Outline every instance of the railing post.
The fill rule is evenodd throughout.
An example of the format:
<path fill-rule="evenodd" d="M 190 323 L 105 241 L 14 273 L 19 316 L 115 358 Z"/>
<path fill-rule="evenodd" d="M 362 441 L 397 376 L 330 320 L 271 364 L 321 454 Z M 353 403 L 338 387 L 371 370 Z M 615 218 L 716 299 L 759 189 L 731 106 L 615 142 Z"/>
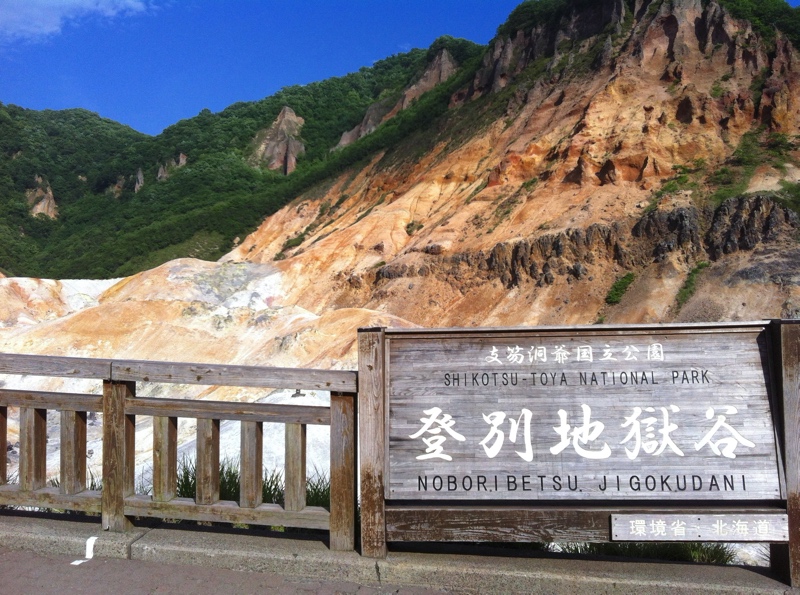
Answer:
<path fill-rule="evenodd" d="M 0 450 L 0 485 L 6 484 L 8 479 L 7 474 L 7 406 L 0 406 L 0 446 L 2 447 Z"/>
<path fill-rule="evenodd" d="M 87 415 L 85 411 L 79 411 L 61 410 L 61 416 L 60 435 L 61 439 L 60 448 L 60 493 L 68 495 L 80 493 L 86 489 L 86 473 Z"/>
<path fill-rule="evenodd" d="M 358 398 L 361 500 L 361 539 L 362 555 L 374 558 L 383 558 L 387 556 L 385 515 L 384 480 L 386 438 L 385 433 L 385 405 L 384 368 L 385 338 L 383 329 L 359 329 Z"/>
<path fill-rule="evenodd" d="M 306 505 L 306 425 L 287 423 L 285 427 L 285 486 L 284 509 L 288 511 L 302 511 Z"/>
<path fill-rule="evenodd" d="M 355 546 L 356 456 L 356 435 L 355 394 L 331 393 L 330 460 L 330 549 L 334 551 L 346 551 L 353 550 Z"/>
<path fill-rule="evenodd" d="M 134 433 L 133 416 L 125 415 L 125 400 L 135 396 L 135 383 L 103 380 L 103 476 L 102 499 L 102 526 L 104 530 L 122 532 L 131 528 L 130 520 L 124 515 L 124 498 L 132 493 L 134 450 L 133 445 Z"/>
<path fill-rule="evenodd" d="M 786 495 L 789 526 L 789 545 L 771 545 L 771 566 L 786 578 L 791 586 L 795 588 L 800 587 L 800 324 L 796 321 L 784 321 L 778 325 L 780 336 L 780 343 L 783 426 L 782 436 L 786 483 Z"/>
<path fill-rule="evenodd" d="M 240 507 L 247 508 L 255 508 L 262 504 L 263 500 L 262 486 L 263 482 L 263 422 L 242 421 L 241 426 L 240 469 Z"/>
<path fill-rule="evenodd" d="M 47 409 L 20 407 L 20 447 L 19 478 L 20 488 L 25 491 L 36 490 L 44 487 L 46 482 L 46 431 Z"/>
<path fill-rule="evenodd" d="M 220 430 L 220 419 L 197 419 L 197 426 L 196 491 L 195 503 L 207 505 L 219 502 L 220 470 L 220 452 L 219 448 Z"/>
<path fill-rule="evenodd" d="M 153 416 L 153 500 L 163 502 L 171 501 L 177 494 L 177 417 L 167 417 Z"/>

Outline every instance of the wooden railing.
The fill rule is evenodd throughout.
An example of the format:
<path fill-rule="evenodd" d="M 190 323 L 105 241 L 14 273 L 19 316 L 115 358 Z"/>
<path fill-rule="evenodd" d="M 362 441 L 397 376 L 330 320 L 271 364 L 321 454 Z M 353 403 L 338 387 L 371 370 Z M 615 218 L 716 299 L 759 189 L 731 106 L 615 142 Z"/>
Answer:
<path fill-rule="evenodd" d="M 40 507 L 101 513 L 103 530 L 124 531 L 131 527 L 130 517 L 149 517 L 329 529 L 331 550 L 352 550 L 354 546 L 356 488 L 355 455 L 357 373 L 351 372 L 138 361 L 128 361 L 0 354 L 0 374 L 28 375 L 103 380 L 103 395 L 77 394 L 0 389 L 0 444 L 6 446 L 8 406 L 19 406 L 20 443 L 18 484 L 7 484 L 7 451 L 0 448 L 0 505 Z M 310 390 L 323 390 L 331 392 L 331 407 L 324 407 L 136 397 L 137 382 Z M 306 425 L 330 425 L 330 510 L 306 506 Z M 262 503 L 262 467 L 263 421 L 286 424 L 285 505 Z M 220 501 L 220 421 L 235 420 L 241 421 L 240 502 Z M 196 498 L 177 498 L 177 419 L 184 417 L 197 419 Z M 135 419 L 136 415 L 153 416 L 153 495 L 134 494 Z M 87 412 L 102 412 L 102 491 L 87 490 Z M 46 474 L 47 410 L 61 411 L 60 476 L 59 487 L 48 487 Z"/>

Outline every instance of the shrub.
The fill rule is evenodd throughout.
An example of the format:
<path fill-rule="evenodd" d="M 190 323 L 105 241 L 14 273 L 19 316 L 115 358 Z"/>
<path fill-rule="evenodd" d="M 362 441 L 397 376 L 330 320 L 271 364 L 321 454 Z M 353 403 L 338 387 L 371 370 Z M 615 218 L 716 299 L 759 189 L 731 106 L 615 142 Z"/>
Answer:
<path fill-rule="evenodd" d="M 635 274 L 633 272 L 629 272 L 614 283 L 610 289 L 605 299 L 606 303 L 611 304 L 618 304 L 629 287 L 635 278 Z"/>
<path fill-rule="evenodd" d="M 727 543 L 682 542 L 674 543 L 649 543 L 627 542 L 625 543 L 567 543 L 560 546 L 561 551 L 572 554 L 614 556 L 633 558 L 717 564 L 731 564 L 735 562 L 736 556 L 734 548 Z"/>
<path fill-rule="evenodd" d="M 708 261 L 701 261 L 689 273 L 683 285 L 676 296 L 677 308 L 679 311 L 687 301 L 695 294 L 697 278 L 701 271 L 709 266 Z"/>
<path fill-rule="evenodd" d="M 409 236 L 413 236 L 416 232 L 423 228 L 423 224 L 419 222 L 415 221 L 410 221 L 406 226 L 406 232 Z"/>

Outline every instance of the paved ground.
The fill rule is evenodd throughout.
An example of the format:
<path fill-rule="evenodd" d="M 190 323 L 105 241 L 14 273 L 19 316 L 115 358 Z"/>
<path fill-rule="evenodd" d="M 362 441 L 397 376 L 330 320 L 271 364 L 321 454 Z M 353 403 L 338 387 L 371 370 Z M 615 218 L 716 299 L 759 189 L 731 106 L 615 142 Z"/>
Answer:
<path fill-rule="evenodd" d="M 124 595 L 169 594 L 213 595 L 258 593 L 267 595 L 292 593 L 307 594 L 348 594 L 367 595 L 382 594 L 419 595 L 444 592 L 421 588 L 405 588 L 390 586 L 364 586 L 353 583 L 319 580 L 293 580 L 275 573 L 239 571 L 203 566 L 176 565 L 138 560 L 103 558 L 95 557 L 79 565 L 73 565 L 76 556 L 42 554 L 21 550 L 12 550 L 0 546 L 0 593 L 24 595 L 68 594 L 95 595 Z"/>
<path fill-rule="evenodd" d="M 361 557 L 356 552 L 331 552 L 319 538 L 278 538 L 275 534 L 156 525 L 139 528 L 125 535 L 103 532 L 96 520 L 69 521 L 0 512 L 0 594 L 122 594 L 169 593 L 194 595 L 236 593 L 422 594 L 431 593 L 508 593 L 579 594 L 718 593 L 799 594 L 778 581 L 752 569 L 721 566 L 586 560 L 528 556 L 521 552 L 474 550 L 428 553 L 392 551 L 387 559 L 378 561 Z"/>

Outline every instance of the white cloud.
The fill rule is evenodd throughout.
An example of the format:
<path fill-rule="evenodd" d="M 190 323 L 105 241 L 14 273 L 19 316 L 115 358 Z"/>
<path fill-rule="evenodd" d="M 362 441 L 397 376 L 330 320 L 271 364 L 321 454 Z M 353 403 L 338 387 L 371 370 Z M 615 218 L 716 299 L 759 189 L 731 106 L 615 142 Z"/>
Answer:
<path fill-rule="evenodd" d="M 151 0 L 0 0 L 0 38 L 11 39 L 35 39 L 59 33 L 66 22 L 94 15 L 108 18 L 145 12 L 152 4 Z"/>

